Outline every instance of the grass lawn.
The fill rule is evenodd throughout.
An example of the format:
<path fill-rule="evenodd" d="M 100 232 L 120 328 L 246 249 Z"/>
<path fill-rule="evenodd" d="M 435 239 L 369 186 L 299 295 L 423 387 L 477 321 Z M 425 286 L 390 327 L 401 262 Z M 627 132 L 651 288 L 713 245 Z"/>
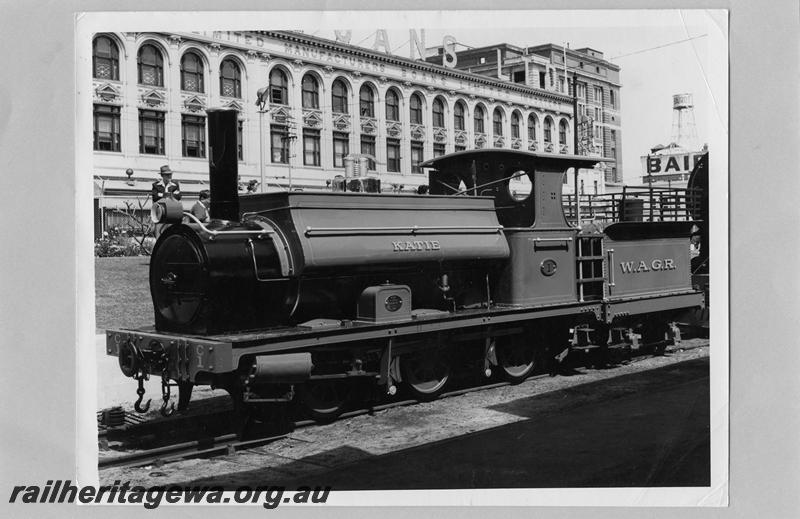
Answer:
<path fill-rule="evenodd" d="M 98 334 L 109 328 L 134 328 L 154 325 L 154 317 L 148 282 L 149 256 L 136 257 L 95 258 L 96 322 Z"/>

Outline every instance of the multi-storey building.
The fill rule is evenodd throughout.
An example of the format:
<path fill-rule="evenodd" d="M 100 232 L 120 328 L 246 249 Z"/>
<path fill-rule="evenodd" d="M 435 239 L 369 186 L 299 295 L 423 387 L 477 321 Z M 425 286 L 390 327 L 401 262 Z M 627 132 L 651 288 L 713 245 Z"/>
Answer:
<path fill-rule="evenodd" d="M 622 182 L 622 170 L 619 66 L 605 60 L 602 52 L 590 48 L 572 49 L 552 44 L 547 44 L 529 47 L 519 47 L 505 43 L 456 52 L 458 69 L 484 75 L 517 85 L 524 85 L 540 91 L 551 92 L 573 96 L 573 79 L 577 77 L 579 154 L 606 158 L 600 171 L 582 171 L 580 177 L 586 185 L 579 187 L 580 191 L 587 194 L 601 192 L 606 187 L 610 188 Z M 441 64 L 443 57 L 443 48 L 432 48 L 428 61 Z M 567 191 L 574 192 L 571 179 Z"/>
<path fill-rule="evenodd" d="M 566 92 L 547 85 L 559 73 L 550 61 L 558 54 L 553 46 L 536 47 L 523 58 L 526 81 L 493 78 L 484 73 L 405 58 L 300 33 L 279 31 L 198 33 L 96 33 L 92 42 L 94 129 L 93 156 L 98 229 L 108 224 L 108 214 L 133 203 L 145 201 L 162 165 L 169 164 L 185 195 L 184 203 L 189 205 L 208 182 L 206 108 L 231 106 L 239 110 L 239 170 L 243 189 L 248 185 L 256 191 L 279 189 L 326 189 L 335 175 L 344 175 L 354 155 L 364 154 L 368 174 L 380 177 L 383 190 L 413 191 L 428 180 L 418 164 L 429 158 L 467 148 L 500 147 L 550 153 L 573 153 L 572 100 Z M 604 111 L 619 102 L 616 88 L 602 96 Z M 545 73 L 545 87 L 531 81 L 541 66 Z M 603 112 L 604 121 L 618 122 L 617 112 Z M 518 71 L 505 60 L 504 67 L 516 79 Z M 584 100 L 588 112 L 594 97 Z M 619 69 L 607 67 L 605 75 Z M 603 141 L 604 154 L 611 145 Z M 567 56 L 584 55 L 570 50 Z"/>

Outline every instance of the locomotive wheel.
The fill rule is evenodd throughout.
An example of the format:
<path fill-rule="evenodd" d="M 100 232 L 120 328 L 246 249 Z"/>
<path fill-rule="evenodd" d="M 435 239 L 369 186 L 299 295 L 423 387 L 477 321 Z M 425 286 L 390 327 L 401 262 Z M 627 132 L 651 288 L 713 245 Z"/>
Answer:
<path fill-rule="evenodd" d="M 507 381 L 513 384 L 518 384 L 525 380 L 533 371 L 536 366 L 535 357 L 535 351 L 532 344 L 522 336 L 518 335 L 507 337 L 498 342 L 496 351 L 499 370 L 502 378 Z"/>
<path fill-rule="evenodd" d="M 326 423 L 335 420 L 343 411 L 350 398 L 351 392 L 351 385 L 348 379 L 323 379 L 310 381 L 302 386 L 300 394 L 301 401 L 311 418 L 320 423 Z"/>
<path fill-rule="evenodd" d="M 425 350 L 403 356 L 401 360 L 401 367 L 403 374 L 403 378 L 412 395 L 419 400 L 428 401 L 436 399 L 443 391 L 450 377 L 451 370 L 449 360 L 445 352 L 439 348 Z"/>

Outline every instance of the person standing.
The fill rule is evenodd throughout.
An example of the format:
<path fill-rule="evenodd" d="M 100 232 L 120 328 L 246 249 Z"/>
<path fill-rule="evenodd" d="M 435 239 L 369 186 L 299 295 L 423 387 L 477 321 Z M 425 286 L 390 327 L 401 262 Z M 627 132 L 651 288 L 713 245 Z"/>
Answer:
<path fill-rule="evenodd" d="M 199 200 L 195 203 L 191 209 L 191 214 L 197 218 L 201 222 L 206 222 L 210 221 L 209 207 L 210 203 L 210 190 L 202 190 L 199 195 Z"/>
<path fill-rule="evenodd" d="M 178 182 L 172 180 L 172 171 L 168 165 L 165 165 L 160 168 L 161 181 L 152 182 L 152 202 L 154 204 L 165 198 L 172 198 L 175 200 L 180 200 L 182 196 Z M 155 224 L 154 234 L 157 239 L 160 236 L 169 224 Z"/>
<path fill-rule="evenodd" d="M 182 196 L 178 182 L 172 180 L 172 171 L 167 164 L 160 168 L 161 181 L 152 182 L 152 199 L 154 203 L 166 197 L 173 198 L 176 200 L 180 200 Z"/>

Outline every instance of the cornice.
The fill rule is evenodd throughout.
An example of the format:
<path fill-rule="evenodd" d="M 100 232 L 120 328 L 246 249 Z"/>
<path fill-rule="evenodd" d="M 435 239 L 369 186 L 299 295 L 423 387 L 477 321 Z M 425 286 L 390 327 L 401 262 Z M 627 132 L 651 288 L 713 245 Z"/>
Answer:
<path fill-rule="evenodd" d="M 554 92 L 519 84 L 506 82 L 482 75 L 445 67 L 441 65 L 399 57 L 348 44 L 343 44 L 336 41 L 291 31 L 242 31 L 242 33 L 256 34 L 277 40 L 285 41 L 337 52 L 385 63 L 472 82 L 526 95 L 534 96 L 540 99 L 568 104 L 572 103 L 572 97 Z M 192 39 L 206 43 L 218 41 L 206 35 L 194 33 L 179 32 L 175 35 L 185 40 Z M 224 42 L 222 46 L 238 49 L 245 51 L 252 50 L 250 46 L 234 42 Z M 151 33 L 161 35 L 167 38 L 174 33 L 158 31 Z"/>
<path fill-rule="evenodd" d="M 620 71 L 620 67 L 604 58 L 600 58 L 583 53 L 571 48 L 567 48 L 566 53 L 568 56 L 580 61 L 590 62 L 603 65 L 618 72 Z M 547 49 L 552 52 L 563 53 L 564 47 L 552 43 L 548 43 L 529 47 L 529 52 L 537 54 L 537 50 Z"/>
<path fill-rule="evenodd" d="M 443 66 L 421 61 L 402 58 L 397 56 L 389 55 L 363 48 L 340 43 L 326 39 L 288 31 L 254 31 L 268 37 L 315 47 L 342 52 L 368 59 L 442 75 L 492 86 L 510 91 L 514 91 L 564 103 L 572 103 L 571 97 L 523 85 L 500 81 L 481 75 L 448 68 Z"/>

